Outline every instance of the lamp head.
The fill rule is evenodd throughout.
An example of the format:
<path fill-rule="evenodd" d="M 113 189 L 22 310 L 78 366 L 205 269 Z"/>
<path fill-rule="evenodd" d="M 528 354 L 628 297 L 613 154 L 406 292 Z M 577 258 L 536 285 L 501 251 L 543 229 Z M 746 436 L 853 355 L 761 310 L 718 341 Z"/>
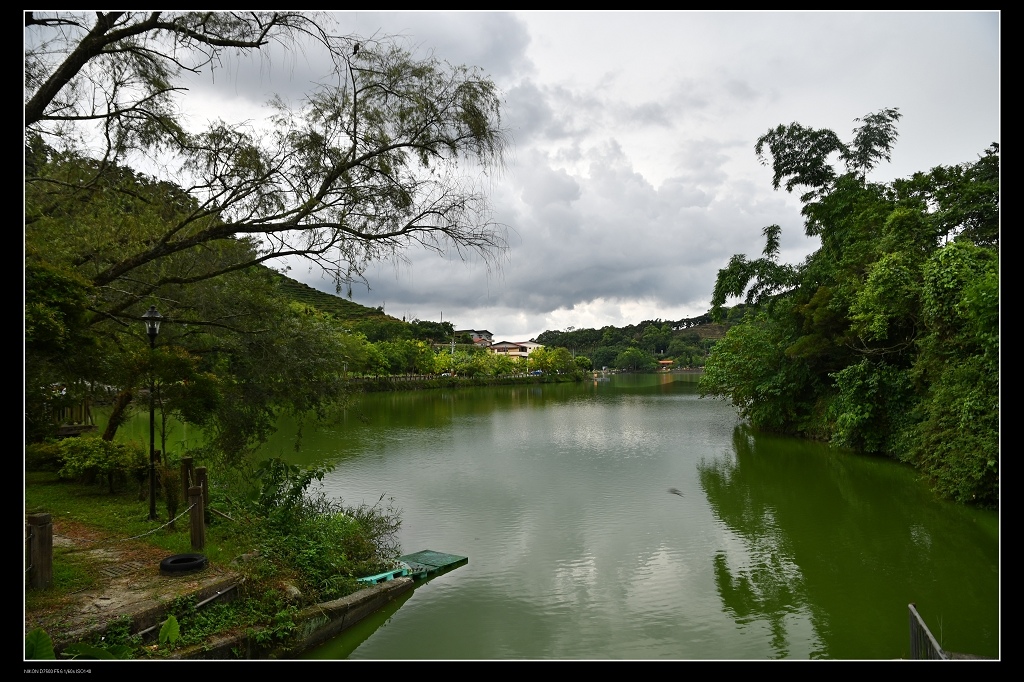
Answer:
<path fill-rule="evenodd" d="M 160 322 L 164 319 L 157 310 L 154 305 L 151 305 L 149 309 L 142 317 L 146 325 L 147 333 L 150 337 L 152 339 L 158 335 L 159 331 Z"/>

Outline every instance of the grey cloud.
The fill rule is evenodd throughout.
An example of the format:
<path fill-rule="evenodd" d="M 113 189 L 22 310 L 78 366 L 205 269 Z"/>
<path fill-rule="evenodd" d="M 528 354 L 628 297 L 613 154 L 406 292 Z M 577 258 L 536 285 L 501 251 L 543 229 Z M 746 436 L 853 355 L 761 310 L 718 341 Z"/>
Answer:
<path fill-rule="evenodd" d="M 568 204 L 580 198 L 580 188 L 578 182 L 562 170 L 555 170 L 547 168 L 543 168 L 528 174 L 524 180 L 522 197 L 524 201 L 536 209 L 552 203 L 561 203 Z"/>
<path fill-rule="evenodd" d="M 355 300 L 370 306 L 386 301 L 387 312 L 437 319 L 439 309 L 459 326 L 483 326 L 504 338 L 540 333 L 553 312 L 597 305 L 611 317 L 642 309 L 641 318 L 615 320 L 619 326 L 661 316 L 658 311 L 685 308 L 704 313 L 718 271 L 737 252 L 756 258 L 764 245 L 761 229 L 770 224 L 782 225 L 782 258 L 797 262 L 818 245 L 804 236 L 796 198 L 770 190 L 771 173 L 754 158 L 753 142 L 773 125 L 795 121 L 849 135 L 853 118 L 885 106 L 900 106 L 905 115 L 892 165 L 878 172 L 905 175 L 943 163 L 970 161 L 999 135 L 998 64 L 983 45 L 998 43 L 998 29 L 987 15 L 841 14 L 624 14 L 635 34 L 677 35 L 676 43 L 664 42 L 656 64 L 636 60 L 635 45 L 617 57 L 589 52 L 595 46 L 614 51 L 616 27 L 605 26 L 600 14 L 586 13 L 586 31 L 571 14 L 550 18 L 541 12 L 525 23 L 535 35 L 521 35 L 505 14 L 471 13 L 456 22 L 433 16 L 430 40 L 442 58 L 481 64 L 506 86 L 505 120 L 515 140 L 507 173 L 493 185 L 495 218 L 511 227 L 511 248 L 495 270 L 478 261 L 409 252 L 407 266 L 382 265 L 367 274 L 373 291 L 355 290 Z M 529 63 L 538 53 L 553 61 L 559 76 L 551 79 L 548 63 Z M 458 31 L 470 32 L 475 24 L 482 30 L 456 45 Z M 484 31 L 500 31 L 489 46 Z M 907 87 L 906 73 L 914 74 L 914 88 Z"/>

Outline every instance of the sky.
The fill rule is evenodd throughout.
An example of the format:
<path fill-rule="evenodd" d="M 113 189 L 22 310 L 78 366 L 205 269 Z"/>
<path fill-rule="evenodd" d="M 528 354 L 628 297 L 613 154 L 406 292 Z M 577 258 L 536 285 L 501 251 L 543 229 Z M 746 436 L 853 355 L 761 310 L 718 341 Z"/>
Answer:
<path fill-rule="evenodd" d="M 897 106 L 902 115 L 892 159 L 872 171 L 868 180 L 886 181 L 938 166 L 974 162 L 999 135 L 1000 14 L 996 11 L 967 12 L 336 12 L 340 32 L 363 36 L 397 36 L 418 53 L 481 68 L 499 87 L 504 98 L 503 123 L 512 141 L 502 170 L 485 181 L 495 220 L 506 227 L 510 249 L 492 264 L 475 257 L 410 250 L 402 261 L 377 263 L 366 272 L 367 286 L 354 286 L 351 300 L 401 318 L 452 322 L 456 329 L 489 330 L 497 340 L 525 341 L 547 330 L 630 325 L 653 319 L 672 321 L 707 313 L 717 273 L 735 253 L 757 258 L 764 246 L 762 228 L 775 223 L 782 227 L 782 261 L 797 263 L 818 246 L 803 234 L 797 197 L 771 188 L 771 169 L 760 164 L 753 150 L 756 139 L 775 126 L 792 122 L 832 130 L 848 141 L 860 116 Z M 313 54 L 236 64 L 228 82 L 194 84 L 188 96 L 192 115 L 255 112 L 275 93 L 298 96 L 321 68 Z M 289 276 L 334 294 L 331 279 L 302 262 L 288 262 Z"/>

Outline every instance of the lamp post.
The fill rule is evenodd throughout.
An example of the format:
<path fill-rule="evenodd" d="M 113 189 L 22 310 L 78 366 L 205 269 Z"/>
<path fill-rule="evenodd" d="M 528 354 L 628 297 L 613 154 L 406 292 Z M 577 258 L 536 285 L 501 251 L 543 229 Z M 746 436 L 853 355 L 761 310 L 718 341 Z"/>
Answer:
<path fill-rule="evenodd" d="M 160 322 L 163 318 L 152 304 L 149 309 L 143 316 L 150 343 L 150 358 L 151 362 L 150 373 L 149 412 L 150 452 L 150 466 L 149 470 L 150 484 L 150 520 L 156 520 L 156 462 L 155 439 L 155 412 L 154 403 L 155 383 L 152 365 L 152 352 L 155 347 L 155 341 L 159 331 Z"/>

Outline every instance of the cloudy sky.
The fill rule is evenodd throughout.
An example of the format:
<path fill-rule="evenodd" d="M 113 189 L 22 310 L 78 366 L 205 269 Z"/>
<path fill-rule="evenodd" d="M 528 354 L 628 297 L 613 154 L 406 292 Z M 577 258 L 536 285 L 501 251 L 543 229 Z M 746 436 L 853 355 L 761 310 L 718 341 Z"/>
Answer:
<path fill-rule="evenodd" d="M 646 319 L 678 320 L 707 312 L 716 275 L 734 253 L 759 256 L 766 224 L 783 226 L 783 260 L 797 262 L 817 246 L 804 236 L 795 197 L 771 190 L 771 170 L 759 164 L 753 150 L 755 140 L 773 126 L 796 121 L 850 138 L 857 117 L 894 106 L 903 114 L 893 158 L 869 177 L 881 181 L 942 165 L 974 161 L 999 136 L 999 12 L 891 13 L 425 12 L 421 13 L 337 13 L 343 34 L 403 36 L 411 47 L 450 62 L 481 67 L 501 88 L 505 101 L 504 120 L 513 141 L 504 171 L 488 183 L 496 220 L 508 227 L 510 249 L 495 269 L 479 260 L 408 251 L 408 263 L 382 263 L 366 272 L 369 285 L 353 289 L 353 300 L 400 318 L 450 321 L 458 328 L 488 329 L 500 340 L 527 340 L 545 330 L 634 324 Z M 272 92 L 299 86 L 318 67 L 307 59 L 285 63 L 263 62 L 255 79 L 242 74 L 217 90 L 216 111 L 224 112 L 226 96 L 244 103 L 264 103 Z M 303 264 L 293 263 L 290 276 L 333 294 L 332 282 Z M 190 93 L 199 99 L 211 93 L 200 86 Z"/>

